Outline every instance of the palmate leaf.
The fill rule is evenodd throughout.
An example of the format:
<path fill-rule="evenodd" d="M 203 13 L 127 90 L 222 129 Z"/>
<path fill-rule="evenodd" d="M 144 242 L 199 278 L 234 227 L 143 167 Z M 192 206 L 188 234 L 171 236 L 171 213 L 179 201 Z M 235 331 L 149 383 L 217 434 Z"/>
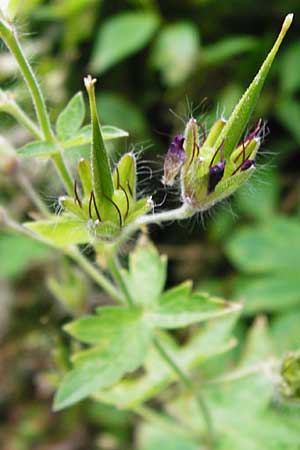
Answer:
<path fill-rule="evenodd" d="M 220 299 L 211 298 L 206 294 L 196 293 L 191 295 L 191 283 L 187 282 L 165 292 L 160 298 L 158 304 L 148 315 L 149 319 L 154 326 L 164 329 L 174 329 L 188 326 L 194 323 L 197 323 L 219 317 L 225 314 L 229 314 L 236 310 L 240 309 L 239 303 L 230 303 Z"/>
<path fill-rule="evenodd" d="M 67 373 L 60 385 L 54 401 L 54 410 L 60 410 L 79 401 L 100 389 L 106 388 L 117 382 L 124 374 L 135 370 L 141 365 L 146 357 L 151 338 L 151 332 L 141 315 L 136 310 L 126 311 L 121 308 L 107 308 L 100 317 L 80 319 L 67 327 L 69 332 L 84 341 L 97 341 L 97 320 L 99 325 L 99 337 L 100 341 L 98 346 L 74 355 L 74 369 Z M 106 321 L 105 330 L 100 329 Z"/>
<path fill-rule="evenodd" d="M 230 349 L 235 345 L 235 341 L 230 338 L 234 326 L 240 313 L 236 311 L 230 315 L 210 321 L 200 330 L 196 332 L 190 341 L 180 348 L 173 342 L 170 338 L 166 340 L 161 336 L 164 342 L 164 347 L 173 358 L 182 370 L 187 371 Z M 176 380 L 176 374 L 159 356 L 153 348 L 148 354 L 145 364 L 145 374 L 135 379 L 122 380 L 119 384 L 107 390 L 94 393 L 93 396 L 99 400 L 109 403 L 116 404 L 123 408 L 131 408 L 139 405 L 161 392 L 169 385 Z"/>
<path fill-rule="evenodd" d="M 124 271 L 124 277 L 127 283 L 131 295 L 135 303 L 139 305 L 149 306 L 157 302 L 163 290 L 166 277 L 166 266 L 167 262 L 166 257 L 160 256 L 155 247 L 146 239 L 139 240 L 139 242 L 134 251 L 129 255 L 129 271 Z"/>
<path fill-rule="evenodd" d="M 205 393 L 215 426 L 216 448 L 223 450 L 260 450 L 265 448 L 269 450 L 296 450 L 299 445 L 299 423 L 300 413 L 299 409 L 291 409 L 285 408 L 278 402 L 272 401 L 276 393 L 272 373 L 265 366 L 273 362 L 273 345 L 266 320 L 259 318 L 251 329 L 246 341 L 240 362 L 234 371 L 225 376 L 221 376 L 218 383 L 206 388 Z M 174 401 L 169 408 L 170 413 L 183 423 L 198 432 L 201 425 L 201 417 L 197 416 L 197 405 L 191 397 L 181 396 L 181 398 Z"/>

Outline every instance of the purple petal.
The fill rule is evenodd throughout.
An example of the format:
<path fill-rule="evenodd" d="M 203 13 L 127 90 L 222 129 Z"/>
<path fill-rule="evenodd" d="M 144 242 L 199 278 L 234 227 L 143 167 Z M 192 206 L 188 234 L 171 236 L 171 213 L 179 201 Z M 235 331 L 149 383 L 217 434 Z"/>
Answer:
<path fill-rule="evenodd" d="M 256 161 L 256 159 L 248 159 L 246 160 L 245 160 L 241 166 L 240 170 L 243 171 L 247 170 L 248 169 L 254 165 L 255 165 Z"/>
<path fill-rule="evenodd" d="M 183 150 L 184 136 L 181 134 L 175 136 L 171 143 L 165 158 L 164 165 L 164 174 L 162 182 L 167 185 L 172 185 L 173 182 L 180 169 L 184 163 L 186 159 L 184 148 Z"/>
<path fill-rule="evenodd" d="M 212 193 L 215 189 L 216 186 L 222 178 L 223 176 L 226 162 L 227 161 L 223 160 L 213 166 L 209 168 L 208 185 L 208 194 Z"/>

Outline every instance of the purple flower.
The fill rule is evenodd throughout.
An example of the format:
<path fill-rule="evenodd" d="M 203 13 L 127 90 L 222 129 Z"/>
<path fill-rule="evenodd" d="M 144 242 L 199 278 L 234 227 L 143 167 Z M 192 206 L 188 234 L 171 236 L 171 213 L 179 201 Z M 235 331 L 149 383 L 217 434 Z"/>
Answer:
<path fill-rule="evenodd" d="M 176 135 L 171 143 L 165 158 L 164 165 L 164 175 L 162 180 L 163 184 L 168 185 L 172 185 L 176 176 L 184 163 L 186 159 L 186 155 L 184 150 L 183 145 L 185 139 L 183 135 L 179 134 L 180 135 Z"/>
<path fill-rule="evenodd" d="M 224 158 L 223 160 L 214 165 L 209 168 L 208 181 L 208 194 L 212 193 L 214 190 L 216 186 L 222 178 L 223 176 L 226 162 Z"/>
<path fill-rule="evenodd" d="M 246 159 L 242 164 L 240 168 L 241 171 L 244 171 L 248 169 L 254 165 L 255 165 L 256 161 L 255 157 L 254 159 Z"/>

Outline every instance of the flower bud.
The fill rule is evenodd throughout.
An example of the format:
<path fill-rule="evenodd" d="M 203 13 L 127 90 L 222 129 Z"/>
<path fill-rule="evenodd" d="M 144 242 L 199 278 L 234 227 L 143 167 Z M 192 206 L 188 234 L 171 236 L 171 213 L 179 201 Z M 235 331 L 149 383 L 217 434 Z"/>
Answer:
<path fill-rule="evenodd" d="M 282 395 L 286 398 L 293 400 L 300 400 L 300 353 L 298 352 L 296 353 L 292 353 L 286 356 L 283 360 L 281 368 L 281 375 L 282 379 L 280 388 Z"/>
<path fill-rule="evenodd" d="M 179 172 L 186 159 L 185 152 L 183 148 L 183 144 L 185 139 L 183 135 L 181 133 L 175 137 L 171 143 L 164 162 L 164 173 L 162 181 L 163 184 L 171 186 L 174 182 L 175 178 Z"/>

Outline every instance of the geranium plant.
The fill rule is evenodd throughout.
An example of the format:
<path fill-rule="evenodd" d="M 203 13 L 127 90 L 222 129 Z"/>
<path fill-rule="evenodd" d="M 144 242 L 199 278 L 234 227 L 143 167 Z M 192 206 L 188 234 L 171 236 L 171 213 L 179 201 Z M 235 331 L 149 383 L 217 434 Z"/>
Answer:
<path fill-rule="evenodd" d="M 32 99 L 36 120 L 32 120 L 20 107 L 11 92 L 0 90 L 0 109 L 13 117 L 32 134 L 33 141 L 16 150 L 6 141 L 1 141 L 0 169 L 10 176 L 22 174 L 23 185 L 36 207 L 35 219 L 21 224 L 14 221 L 6 210 L 0 209 L 1 225 L 12 232 L 23 234 L 54 248 L 77 263 L 107 295 L 107 305 L 98 307 L 86 316 L 74 303 L 70 313 L 75 317 L 62 327 L 70 339 L 68 369 L 57 369 L 57 387 L 53 409 L 58 411 L 71 406 L 87 397 L 112 404 L 120 408 L 131 409 L 149 420 L 159 413 L 145 406 L 146 401 L 152 399 L 175 382 L 181 382 L 195 406 L 195 415 L 190 411 L 180 409 L 181 394 L 171 400 L 166 408 L 172 416 L 161 419 L 171 430 L 177 420 L 185 437 L 190 420 L 190 448 L 211 448 L 218 446 L 224 432 L 214 409 L 213 394 L 206 391 L 206 385 L 217 387 L 228 379 L 240 379 L 250 373 L 259 373 L 263 378 L 269 372 L 280 386 L 282 396 L 291 397 L 299 396 L 299 358 L 292 354 L 282 365 L 280 360 L 265 359 L 264 364 L 245 358 L 238 367 L 222 379 L 205 379 L 203 383 L 193 376 L 195 369 L 208 360 L 226 352 L 236 344 L 231 334 L 243 304 L 227 301 L 193 289 L 192 283 L 187 281 L 169 289 L 165 289 L 167 261 L 165 256 L 160 256 L 147 234 L 147 226 L 189 218 L 205 211 L 229 196 L 250 178 L 256 167 L 257 154 L 262 141 L 261 120 L 249 134 L 244 135 L 269 70 L 293 18 L 290 13 L 285 19 L 277 39 L 254 79 L 236 106 L 229 118 L 219 117 L 208 131 L 192 116 L 180 135 L 175 136 L 165 156 L 163 182 L 166 188 L 176 182 L 180 187 L 177 209 L 156 211 L 155 201 L 149 196 L 140 196 L 134 152 L 124 153 L 118 163 L 112 164 L 105 141 L 126 136 L 127 132 L 112 126 L 102 126 L 95 99 L 96 80 L 89 75 L 84 80 L 90 108 L 90 124 L 85 124 L 85 101 L 83 92 L 77 93 L 60 113 L 55 124 L 51 123 L 42 91 L 32 68 L 22 49 L 15 26 L 2 12 L 0 16 L 0 36 L 15 58 Z M 60 177 L 62 194 L 58 199 L 61 214 L 56 214 L 42 200 L 23 172 L 22 161 L 26 158 L 47 158 L 52 160 Z M 79 161 L 73 173 L 65 162 L 65 151 L 84 144 L 90 144 L 90 157 Z M 75 271 L 72 278 L 75 288 L 70 291 L 53 280 L 50 284 L 61 299 L 76 294 L 76 285 L 81 286 Z M 184 329 L 203 322 L 182 345 L 177 342 L 171 330 Z M 127 258 L 124 257 L 124 245 L 134 237 L 137 243 Z M 94 261 L 84 255 L 86 246 L 93 249 Z M 254 333 L 262 327 L 260 322 Z"/>

